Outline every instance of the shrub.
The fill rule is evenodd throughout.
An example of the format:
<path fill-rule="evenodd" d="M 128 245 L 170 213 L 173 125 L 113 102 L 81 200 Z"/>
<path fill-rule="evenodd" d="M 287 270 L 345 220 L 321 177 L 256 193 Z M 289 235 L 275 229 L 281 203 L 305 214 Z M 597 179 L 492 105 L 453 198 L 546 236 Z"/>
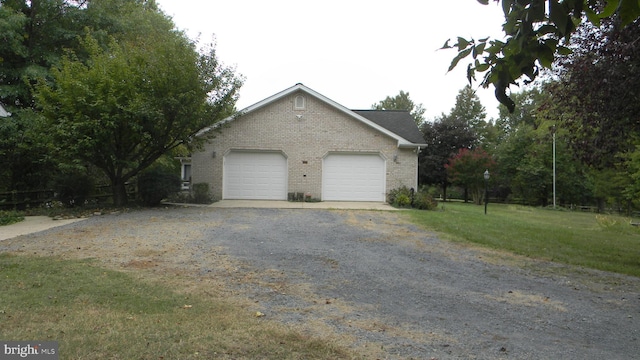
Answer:
<path fill-rule="evenodd" d="M 146 206 L 155 206 L 159 205 L 161 201 L 171 195 L 180 191 L 181 181 L 179 176 L 167 170 L 157 167 L 145 171 L 138 176 L 138 192 L 143 204 Z"/>
<path fill-rule="evenodd" d="M 423 210 L 432 210 L 437 208 L 437 202 L 434 200 L 432 195 L 426 192 L 417 192 L 414 197 L 413 206 L 415 208 Z"/>
<path fill-rule="evenodd" d="M 15 211 L 4 211 L 0 210 L 0 226 L 4 225 L 8 225 L 12 224 L 17 223 L 24 220 L 24 216 L 20 213 Z"/>
<path fill-rule="evenodd" d="M 431 210 L 437 208 L 437 203 L 433 198 L 433 196 L 423 189 L 424 190 L 412 193 L 411 189 L 407 188 L 406 185 L 392 190 L 387 195 L 387 199 L 388 203 L 395 207 L 412 207 L 424 210 Z"/>
<path fill-rule="evenodd" d="M 400 187 L 395 189 L 392 189 L 387 195 L 387 202 L 393 206 L 397 206 L 398 197 L 401 195 L 405 195 L 406 197 L 410 199 L 411 198 L 411 194 L 410 189 L 405 186 Z"/>
<path fill-rule="evenodd" d="M 400 207 L 406 207 L 411 205 L 411 198 L 405 194 L 403 193 L 397 196 L 394 204 Z"/>
<path fill-rule="evenodd" d="M 197 183 L 193 185 L 193 202 L 199 204 L 209 204 L 213 202 L 213 197 L 210 192 L 209 183 Z"/>
<path fill-rule="evenodd" d="M 430 185 L 431 186 L 424 185 L 422 187 L 421 185 L 419 192 L 428 194 L 429 195 L 434 199 L 440 198 L 442 193 L 442 190 L 440 186 Z"/>
<path fill-rule="evenodd" d="M 58 176 L 55 180 L 55 185 L 56 197 L 64 206 L 68 207 L 81 206 L 85 204 L 85 202 L 94 189 L 93 179 L 87 174 L 75 172 L 65 173 Z"/>

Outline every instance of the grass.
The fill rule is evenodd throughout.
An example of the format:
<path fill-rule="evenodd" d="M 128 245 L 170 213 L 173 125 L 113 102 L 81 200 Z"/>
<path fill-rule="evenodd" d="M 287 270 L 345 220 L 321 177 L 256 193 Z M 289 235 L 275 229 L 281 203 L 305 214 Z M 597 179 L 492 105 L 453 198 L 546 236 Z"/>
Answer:
<path fill-rule="evenodd" d="M 640 276 L 640 228 L 630 225 L 630 219 L 614 215 L 601 215 L 590 213 L 551 210 L 513 205 L 489 204 L 488 214 L 484 216 L 484 207 L 470 204 L 456 203 L 444 203 L 444 211 L 411 211 L 410 215 L 413 221 L 428 229 L 442 233 L 447 238 L 457 241 L 469 242 L 496 249 L 506 250 L 524 256 L 636 276 Z"/>
<path fill-rule="evenodd" d="M 351 352 L 329 341 L 308 337 L 263 318 L 258 318 L 245 306 L 233 304 L 209 291 L 188 292 L 180 290 L 180 281 L 165 283 L 151 281 L 142 274 L 119 272 L 98 267 L 96 262 L 87 260 L 77 261 L 0 254 L 0 340 L 35 340 L 59 342 L 60 358 L 69 359 L 256 359 L 298 359 L 302 358 L 339 359 L 356 358 Z"/>
<path fill-rule="evenodd" d="M 13 224 L 24 220 L 24 217 L 22 213 L 15 211 L 10 211 L 0 210 L 0 226 Z"/>

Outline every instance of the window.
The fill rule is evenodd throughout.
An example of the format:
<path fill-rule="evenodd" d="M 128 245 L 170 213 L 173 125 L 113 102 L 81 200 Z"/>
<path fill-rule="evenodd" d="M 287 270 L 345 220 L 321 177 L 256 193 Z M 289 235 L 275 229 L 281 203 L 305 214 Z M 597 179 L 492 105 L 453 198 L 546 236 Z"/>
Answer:
<path fill-rule="evenodd" d="M 301 95 L 297 95 L 295 99 L 294 106 L 296 110 L 300 110 L 305 109 L 305 97 Z"/>
<path fill-rule="evenodd" d="M 190 181 L 191 177 L 191 164 L 182 164 L 182 180 L 186 181 Z"/>
<path fill-rule="evenodd" d="M 191 181 L 191 164 L 189 163 L 182 163 L 182 167 L 181 172 L 182 182 L 181 189 L 184 190 L 189 190 Z"/>

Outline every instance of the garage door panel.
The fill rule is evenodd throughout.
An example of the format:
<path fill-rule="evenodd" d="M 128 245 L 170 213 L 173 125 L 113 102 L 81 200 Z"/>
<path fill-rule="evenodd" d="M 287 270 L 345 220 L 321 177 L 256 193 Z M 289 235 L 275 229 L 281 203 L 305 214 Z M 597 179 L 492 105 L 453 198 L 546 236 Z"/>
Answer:
<path fill-rule="evenodd" d="M 385 161 L 378 154 L 333 154 L 328 156 L 324 159 L 323 166 L 323 200 L 354 201 L 384 201 L 385 183 Z"/>
<path fill-rule="evenodd" d="M 223 198 L 228 199 L 248 199 L 271 200 L 282 200 L 286 199 L 287 184 L 287 162 L 285 157 L 279 152 L 231 152 L 225 158 L 223 188 L 224 186 Z"/>

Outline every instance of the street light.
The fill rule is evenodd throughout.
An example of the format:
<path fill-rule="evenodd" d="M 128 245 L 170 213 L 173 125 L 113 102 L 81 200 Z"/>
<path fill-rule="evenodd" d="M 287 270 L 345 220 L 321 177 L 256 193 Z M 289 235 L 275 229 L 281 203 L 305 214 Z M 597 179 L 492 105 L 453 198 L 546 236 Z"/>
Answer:
<path fill-rule="evenodd" d="M 490 173 L 489 173 L 488 169 L 484 171 L 485 189 L 485 207 L 484 212 L 486 216 L 487 213 L 488 193 L 488 181 L 490 177 Z"/>

